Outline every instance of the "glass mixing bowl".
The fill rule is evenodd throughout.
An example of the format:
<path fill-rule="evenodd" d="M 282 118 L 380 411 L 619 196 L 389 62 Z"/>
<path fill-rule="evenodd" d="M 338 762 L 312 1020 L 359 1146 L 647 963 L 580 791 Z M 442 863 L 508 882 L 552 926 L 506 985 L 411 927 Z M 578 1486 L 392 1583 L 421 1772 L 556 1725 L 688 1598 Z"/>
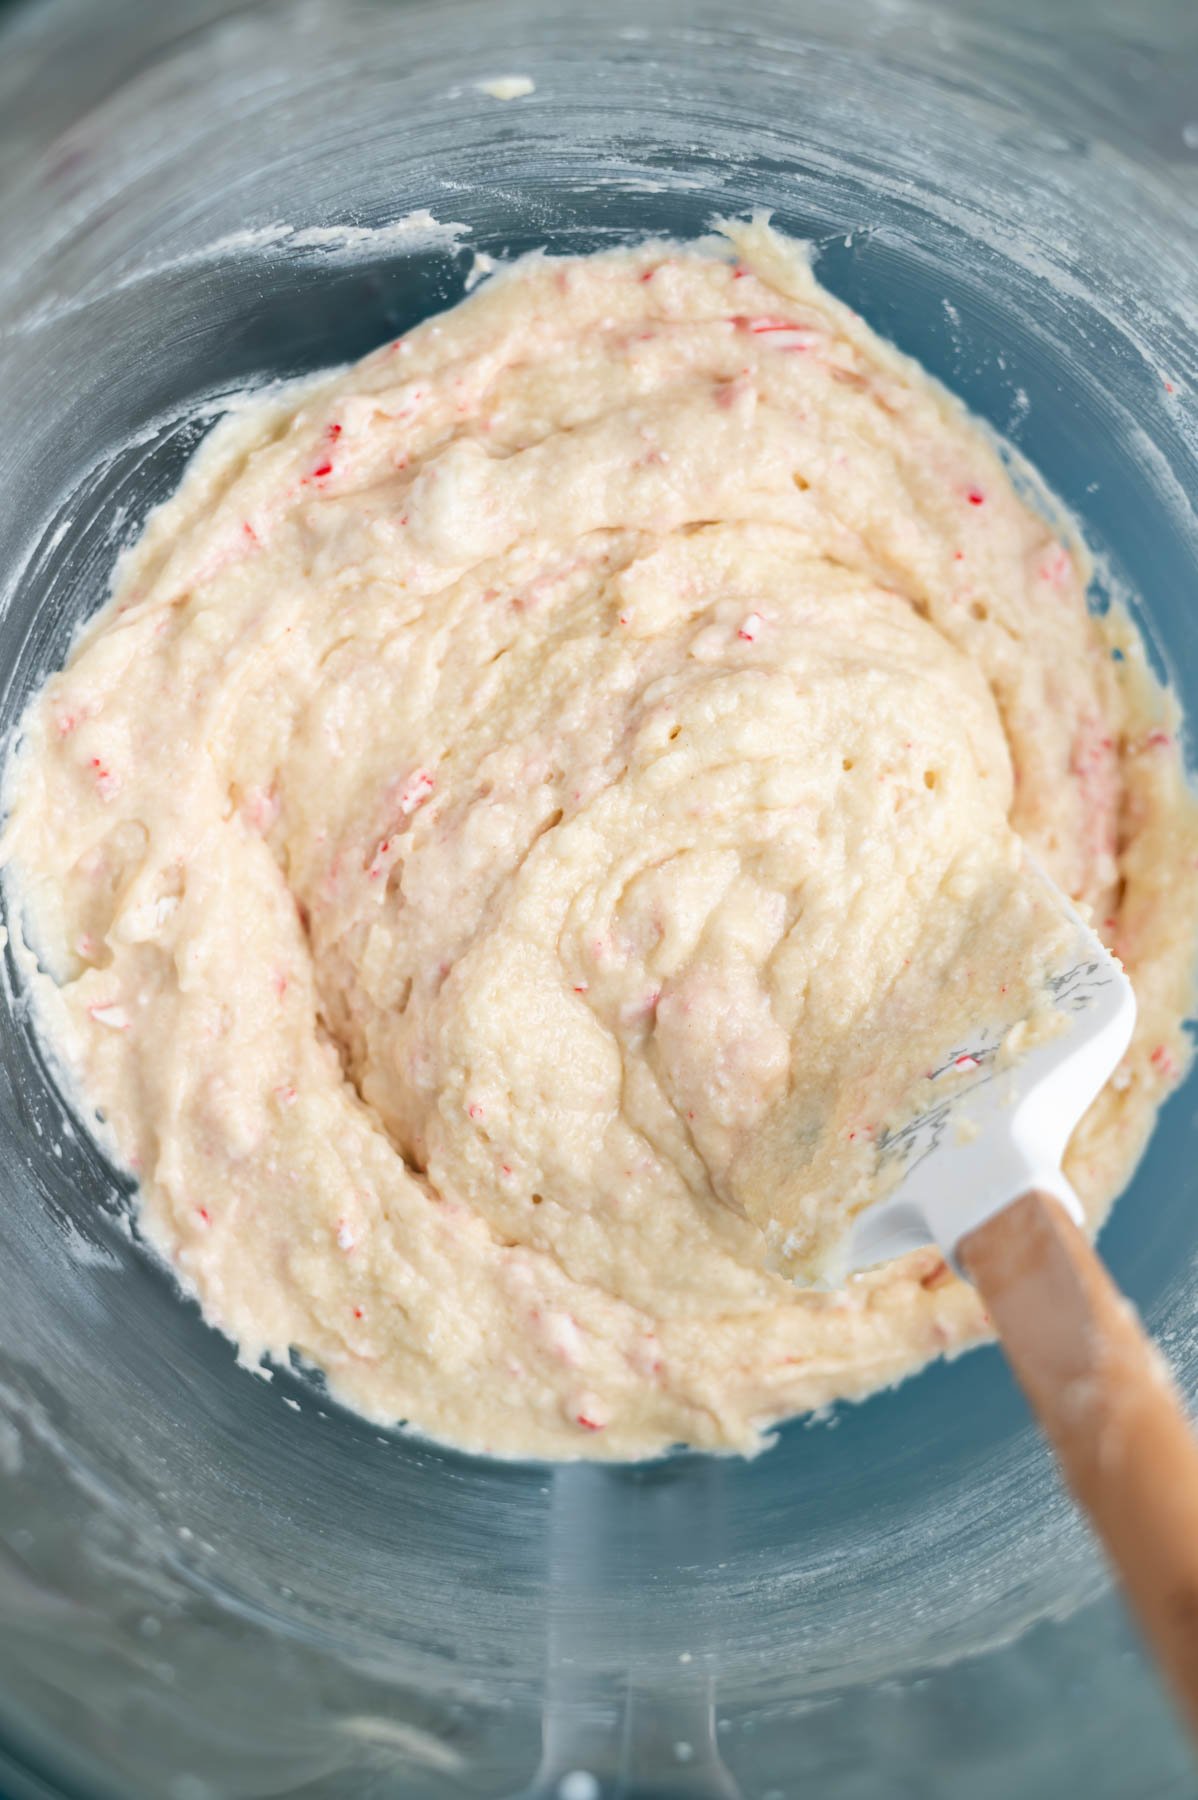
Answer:
<path fill-rule="evenodd" d="M 634 1468 L 487 1463 L 375 1428 L 333 1406 L 306 1375 L 247 1373 L 129 1230 L 126 1189 L 71 1121 L 37 1051 L 11 967 L 0 1005 L 0 1771 L 11 1794 L 200 1800 L 255 1796 L 598 1796 L 832 1800 L 1193 1795 L 1196 1785 L 1180 1739 L 996 1352 L 983 1350 L 822 1422 L 796 1421 L 755 1463 L 684 1456 Z M 651 233 L 698 234 L 716 213 L 768 207 L 784 229 L 815 241 L 822 279 L 1016 441 L 1083 521 L 1112 583 L 1129 582 L 1154 649 L 1198 708 L 1195 349 L 1196 225 L 1184 168 L 1198 132 L 1168 109 L 1185 90 L 1187 13 L 1166 6 L 1125 45 L 1076 7 L 1044 25 L 896 0 L 757 0 L 731 12 L 709 0 L 465 0 L 85 5 L 60 0 L 14 12 L 0 41 L 0 146 L 8 152 L 0 214 L 0 710 L 6 730 L 101 595 L 116 550 L 171 484 L 226 396 L 248 384 L 356 356 L 462 293 L 476 251 L 585 250 Z M 1194 1390 L 1198 1383 L 1198 1144 L 1193 1082 L 1169 1103 L 1142 1169 L 1104 1236 L 1104 1251 Z M 1166 170 L 1129 123 L 1136 94 L 1175 167 Z M 536 91 L 501 102 L 476 83 L 527 74 Z"/>

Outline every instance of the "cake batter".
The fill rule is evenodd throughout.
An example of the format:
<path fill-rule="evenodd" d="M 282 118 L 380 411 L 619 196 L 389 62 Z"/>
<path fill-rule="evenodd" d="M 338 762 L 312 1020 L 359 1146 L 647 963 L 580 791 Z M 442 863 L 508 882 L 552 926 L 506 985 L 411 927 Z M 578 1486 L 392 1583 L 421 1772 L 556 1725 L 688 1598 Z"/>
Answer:
<path fill-rule="evenodd" d="M 142 1228 L 249 1365 L 299 1352 L 350 1406 L 477 1451 L 554 1456 L 643 1456 L 675 1443 L 751 1452 L 779 1417 L 874 1389 L 985 1335 L 978 1302 L 931 1248 L 826 1292 L 797 1291 L 769 1269 L 760 1220 L 787 1169 L 829 1200 L 870 1191 L 874 1143 L 906 1068 L 938 1049 L 962 995 L 992 1009 L 1036 948 L 1017 899 L 1024 842 L 1094 918 L 1133 976 L 1141 1015 L 1130 1056 L 1076 1134 L 1065 1166 L 1096 1222 L 1127 1177 L 1185 1060 L 1198 842 L 1173 730 L 1130 623 L 1088 615 L 1081 555 L 1017 491 L 989 440 L 956 402 L 818 286 L 801 251 L 756 220 L 705 243 L 522 261 L 359 365 L 248 403 L 217 427 L 119 568 L 110 601 L 30 708 L 9 772 L 6 862 L 21 906 L 42 1027 L 120 1160 L 139 1177 Z"/>

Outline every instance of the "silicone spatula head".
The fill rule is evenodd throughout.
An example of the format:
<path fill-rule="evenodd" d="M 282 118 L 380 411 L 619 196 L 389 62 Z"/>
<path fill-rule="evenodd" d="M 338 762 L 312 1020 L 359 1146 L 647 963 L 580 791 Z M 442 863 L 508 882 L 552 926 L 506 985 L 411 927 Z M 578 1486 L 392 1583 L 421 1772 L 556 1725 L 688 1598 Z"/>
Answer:
<path fill-rule="evenodd" d="M 978 1019 L 966 1034 L 947 1044 L 876 1140 L 875 1199 L 845 1213 L 839 1234 L 824 1234 L 815 1262 L 803 1231 L 780 1222 L 770 1231 L 772 1264 L 801 1282 L 833 1285 L 848 1275 L 933 1242 L 952 1263 L 960 1240 L 1031 1188 L 1056 1196 L 1079 1223 L 1082 1209 L 1060 1165 L 1073 1129 L 1117 1067 L 1129 1042 L 1135 1018 L 1135 996 L 1121 965 L 1044 873 L 1029 863 L 1029 879 L 1040 884 L 1052 910 L 1051 953 L 1038 977 L 1032 1012 L 1024 1021 Z"/>

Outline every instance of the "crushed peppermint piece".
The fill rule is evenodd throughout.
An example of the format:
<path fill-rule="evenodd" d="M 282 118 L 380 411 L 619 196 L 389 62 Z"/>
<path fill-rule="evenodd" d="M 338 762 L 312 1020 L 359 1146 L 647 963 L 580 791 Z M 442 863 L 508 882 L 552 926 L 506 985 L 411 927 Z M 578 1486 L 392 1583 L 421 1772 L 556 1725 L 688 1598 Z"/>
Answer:
<path fill-rule="evenodd" d="M 89 1015 L 97 1023 L 117 1031 L 125 1031 L 130 1028 L 131 1020 L 125 1008 L 119 1004 L 112 1003 L 92 1006 L 88 1008 Z"/>

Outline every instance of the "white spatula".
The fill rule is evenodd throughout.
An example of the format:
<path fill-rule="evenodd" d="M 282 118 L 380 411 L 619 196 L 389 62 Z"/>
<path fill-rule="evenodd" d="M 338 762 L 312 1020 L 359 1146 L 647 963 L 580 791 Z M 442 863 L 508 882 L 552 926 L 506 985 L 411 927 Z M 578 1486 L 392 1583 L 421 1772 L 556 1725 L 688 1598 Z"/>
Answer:
<path fill-rule="evenodd" d="M 967 1042 L 948 1047 L 919 1112 L 879 1142 L 879 1168 L 897 1162 L 902 1172 L 892 1192 L 852 1220 L 832 1273 L 862 1269 L 931 1242 L 975 1286 L 1077 1502 L 1088 1513 L 1162 1666 L 1198 1735 L 1198 1447 L 1165 1364 L 1081 1231 L 1082 1209 L 1060 1165 L 1070 1133 L 1122 1058 L 1134 1026 L 1135 1000 L 1123 968 L 1054 888 L 1073 926 L 1066 951 L 1048 975 L 1047 994 L 1063 1028 L 1017 1058 L 1001 1047 L 1008 1028 L 980 1026 Z"/>

